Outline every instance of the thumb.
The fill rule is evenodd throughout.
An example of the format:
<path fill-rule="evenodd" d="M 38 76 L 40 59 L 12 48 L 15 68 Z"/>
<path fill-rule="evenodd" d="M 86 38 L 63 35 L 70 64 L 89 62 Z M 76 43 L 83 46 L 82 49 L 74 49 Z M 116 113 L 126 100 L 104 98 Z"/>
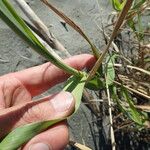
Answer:
<path fill-rule="evenodd" d="M 2 137 L 4 136 L 12 130 L 13 128 L 34 122 L 44 121 L 47 120 L 51 120 L 56 119 L 62 117 L 66 117 L 70 115 L 73 112 L 74 108 L 74 99 L 71 93 L 67 92 L 61 92 L 47 97 L 39 101 L 34 101 L 30 102 L 20 105 L 9 108 L 2 111 L 0 111 L 0 137 Z"/>

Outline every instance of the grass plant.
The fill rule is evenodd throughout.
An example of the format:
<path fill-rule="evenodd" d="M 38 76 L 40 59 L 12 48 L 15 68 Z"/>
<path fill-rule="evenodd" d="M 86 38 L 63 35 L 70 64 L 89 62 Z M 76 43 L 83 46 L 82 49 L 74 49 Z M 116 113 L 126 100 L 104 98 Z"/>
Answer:
<path fill-rule="evenodd" d="M 78 71 L 63 63 L 63 61 L 55 55 L 48 50 L 40 40 L 36 36 L 32 29 L 39 30 L 40 34 L 44 37 L 46 43 L 53 48 L 53 46 L 48 41 L 54 42 L 51 38 L 46 26 L 45 27 L 41 21 L 36 27 L 29 24 L 21 18 L 8 0 L 0 0 L 0 16 L 4 22 L 8 25 L 39 54 L 58 67 L 68 73 L 72 75 L 70 79 L 66 83 L 66 85 L 63 90 L 71 92 L 77 100 L 74 113 L 78 110 L 84 90 L 84 88 L 88 88 L 88 90 L 93 90 L 94 92 L 102 90 L 106 93 L 109 107 L 108 111 L 109 113 L 110 129 L 111 141 L 112 149 L 116 150 L 115 139 L 114 121 L 113 110 L 113 106 L 122 114 L 129 120 L 134 124 L 136 129 L 150 128 L 150 123 L 148 115 L 148 111 L 150 111 L 150 107 L 148 105 L 146 111 L 144 107 L 135 103 L 133 99 L 133 94 L 137 94 L 143 98 L 150 100 L 150 96 L 148 92 L 142 92 L 138 89 L 135 89 L 125 84 L 123 77 L 127 77 L 122 75 L 118 72 L 118 68 L 125 67 L 123 68 L 136 71 L 149 77 L 150 73 L 148 69 L 141 68 L 140 65 L 136 66 L 131 60 L 124 62 L 125 59 L 121 59 L 121 52 L 117 46 L 114 42 L 117 35 L 121 33 L 127 26 L 132 30 L 136 37 L 141 51 L 141 48 L 144 44 L 144 38 L 145 32 L 141 25 L 140 18 L 142 13 L 147 9 L 149 5 L 148 1 L 144 0 L 137 0 L 139 1 L 131 0 L 125 0 L 121 1 L 117 0 L 112 0 L 112 5 L 115 11 L 117 11 L 117 18 L 111 34 L 110 38 L 106 38 L 107 44 L 103 51 L 100 51 L 93 43 L 90 39 L 79 26 L 62 12 L 55 7 L 46 0 L 40 0 L 60 17 L 86 40 L 88 44 L 89 44 L 94 55 L 98 59 L 91 71 L 87 73 L 82 71 Z M 29 140 L 34 136 L 44 130 L 50 126 L 63 120 L 68 118 L 58 118 L 60 119 L 29 124 L 18 128 L 14 130 L 5 137 L 3 139 L 0 144 L 0 149 L 11 150 L 19 148 L 23 144 Z M 88 101 L 91 110 L 93 110 L 97 116 L 101 113 L 99 109 L 94 109 L 97 107 L 97 103 L 92 104 Z M 36 15 L 32 11 L 32 16 L 29 14 L 27 14 L 33 24 L 36 25 L 35 21 Z M 23 0 L 20 1 L 16 0 L 24 11 L 26 13 L 25 4 Z M 117 51 L 109 51 L 112 44 L 115 49 L 117 47 Z M 55 45 L 58 49 L 63 50 L 63 45 L 60 47 Z M 143 54 L 139 53 L 139 58 L 144 58 Z M 138 62 L 142 65 L 145 61 L 144 59 Z M 121 60 L 122 64 L 115 63 L 119 60 Z M 85 95 L 87 96 L 88 91 L 85 91 Z M 129 64 L 126 62 L 132 62 Z M 100 107 L 99 103 L 98 107 Z M 39 18 L 36 19 L 40 20 Z"/>

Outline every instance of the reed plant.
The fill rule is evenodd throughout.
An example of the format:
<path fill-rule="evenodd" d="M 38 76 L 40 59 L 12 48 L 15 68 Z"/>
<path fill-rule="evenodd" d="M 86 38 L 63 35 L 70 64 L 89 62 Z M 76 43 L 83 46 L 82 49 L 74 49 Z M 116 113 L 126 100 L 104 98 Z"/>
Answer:
<path fill-rule="evenodd" d="M 106 46 L 102 51 L 97 48 L 90 39 L 78 25 L 74 21 L 69 18 L 62 12 L 55 7 L 46 0 L 41 0 L 44 4 L 63 19 L 65 23 L 69 25 L 85 39 L 89 45 L 93 54 L 97 60 L 90 72 L 79 71 L 65 64 L 62 60 L 53 50 L 53 48 L 64 51 L 68 54 L 67 50 L 63 46 L 48 30 L 46 26 L 45 26 L 31 9 L 27 5 L 24 0 L 15 0 L 19 5 L 23 11 L 28 17 L 33 24 L 31 24 L 22 18 L 18 13 L 11 3 L 7 0 L 0 0 L 0 16 L 5 23 L 13 30 L 25 41 L 38 53 L 52 63 L 61 69 L 65 72 L 71 75 L 65 86 L 62 90 L 71 92 L 74 96 L 76 100 L 75 110 L 73 114 L 77 111 L 80 105 L 82 96 L 86 91 L 85 87 L 89 90 L 97 91 L 102 89 L 106 92 L 109 108 L 108 110 L 110 123 L 111 125 L 110 130 L 112 149 L 116 149 L 115 142 L 115 138 L 113 126 L 112 107 L 112 100 L 115 105 L 123 114 L 136 124 L 139 129 L 144 128 L 148 128 L 150 123 L 147 111 L 138 108 L 140 106 L 136 106 L 132 98 L 132 93 L 135 93 L 147 99 L 150 99 L 150 97 L 148 94 L 144 94 L 129 87 L 122 82 L 119 78 L 119 76 L 116 72 L 116 67 L 124 67 L 123 64 L 116 64 L 116 60 L 121 56 L 119 51 L 110 52 L 110 47 L 114 45 L 114 40 L 121 31 L 123 26 L 127 25 L 134 31 L 136 35 L 139 40 L 143 37 L 141 34 L 141 29 L 137 30 L 135 23 L 134 18 L 138 14 L 142 13 L 147 5 L 148 5 L 146 0 L 137 1 L 131 0 L 125 0 L 121 2 L 118 0 L 112 0 L 113 7 L 117 12 L 117 20 L 114 25 L 113 30 L 109 38 L 107 38 L 108 42 Z M 61 121 L 69 118 L 70 116 L 67 118 L 61 118 L 53 120 L 38 122 L 19 127 L 15 129 L 2 139 L 0 143 L 0 149 L 11 150 L 17 149 L 23 144 L 30 140 L 34 136 L 41 132 L 47 128 Z M 137 70 L 149 76 L 150 72 L 142 68 L 134 66 L 132 64 L 128 64 L 124 66 L 133 70 Z M 94 106 L 90 104 L 90 101 L 88 101 L 90 109 L 98 115 L 100 110 L 96 110 Z M 41 34 L 41 37 L 37 36 Z M 38 23 L 35 21 L 38 20 Z"/>

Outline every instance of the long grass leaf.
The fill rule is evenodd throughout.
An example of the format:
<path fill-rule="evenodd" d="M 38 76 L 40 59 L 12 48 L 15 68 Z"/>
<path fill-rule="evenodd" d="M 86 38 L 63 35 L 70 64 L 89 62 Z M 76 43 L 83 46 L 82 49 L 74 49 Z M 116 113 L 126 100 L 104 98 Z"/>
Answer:
<path fill-rule="evenodd" d="M 67 117 L 65 118 L 59 118 L 55 120 L 45 121 L 34 123 L 29 124 L 19 127 L 15 129 L 4 138 L 0 144 L 0 150 L 15 150 L 28 141 L 33 137 L 41 132 L 45 130 L 49 127 L 63 120 L 67 119 Z M 68 91 L 71 92 L 76 100 L 75 110 L 73 114 L 72 115 L 77 111 L 80 105 L 81 100 L 84 87 L 87 76 L 85 73 L 83 77 L 78 77 L 74 76 L 69 79 L 66 86 L 64 87 L 64 91 Z M 70 117 L 69 115 L 68 117 Z"/>
<path fill-rule="evenodd" d="M 120 11 L 122 10 L 124 5 L 126 1 L 127 0 L 125 0 L 122 2 L 121 2 L 118 0 L 112 0 L 112 3 L 115 10 Z"/>
<path fill-rule="evenodd" d="M 138 2 L 134 1 L 136 2 L 133 7 L 132 10 L 137 10 L 147 1 L 145 0 L 141 0 Z"/>
<path fill-rule="evenodd" d="M 115 70 L 114 66 L 116 55 L 116 54 L 111 55 L 113 56 L 108 56 L 107 61 L 108 59 L 107 63 L 106 72 L 106 83 L 108 86 L 112 85 L 115 78 Z"/>
<path fill-rule="evenodd" d="M 128 92 L 122 85 L 121 93 L 123 96 L 125 100 L 129 106 L 129 107 L 124 106 L 124 105 L 120 99 L 118 97 L 118 93 L 117 95 L 115 88 L 117 87 L 113 86 L 112 89 L 112 96 L 113 100 L 115 100 L 117 104 L 117 105 L 123 114 L 124 114 L 130 119 L 138 125 L 141 126 L 145 125 L 144 124 L 147 120 L 147 116 L 143 113 L 138 111 L 134 105 L 131 98 L 130 97 Z"/>
<path fill-rule="evenodd" d="M 125 88 L 122 87 L 122 92 L 125 99 L 128 103 L 129 104 L 129 108 L 130 108 L 127 112 L 130 118 L 131 119 L 135 122 L 140 125 L 144 125 L 142 124 L 144 123 L 146 119 L 144 115 L 142 113 L 138 112 L 138 111 L 135 107 L 131 98 L 128 92 Z"/>
<path fill-rule="evenodd" d="M 0 144 L 0 150 L 14 150 L 18 149 L 21 145 L 28 141 L 33 137 L 39 133 L 45 130 L 49 127 L 62 120 L 60 119 L 56 120 L 54 120 L 42 122 L 34 123 L 25 125 L 21 127 L 16 128 L 16 129 L 11 132 L 4 138 Z"/>

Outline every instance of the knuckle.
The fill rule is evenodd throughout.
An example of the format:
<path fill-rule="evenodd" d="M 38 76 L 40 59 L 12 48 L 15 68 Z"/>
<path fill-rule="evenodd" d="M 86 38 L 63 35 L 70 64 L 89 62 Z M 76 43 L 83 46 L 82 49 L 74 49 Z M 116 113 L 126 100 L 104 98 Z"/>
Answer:
<path fill-rule="evenodd" d="M 28 107 L 24 114 L 22 118 L 22 119 L 24 122 L 25 123 L 29 123 L 41 121 L 43 120 L 41 106 L 40 108 L 40 104 L 37 104 L 33 106 L 29 108 Z"/>

